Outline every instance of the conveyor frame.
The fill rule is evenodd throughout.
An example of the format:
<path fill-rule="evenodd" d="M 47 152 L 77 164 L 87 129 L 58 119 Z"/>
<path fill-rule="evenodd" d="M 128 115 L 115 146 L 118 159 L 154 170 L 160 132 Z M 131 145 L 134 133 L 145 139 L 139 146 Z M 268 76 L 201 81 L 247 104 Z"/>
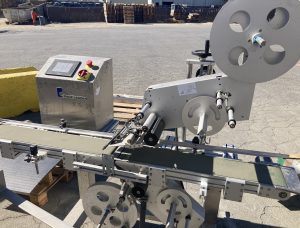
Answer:
<path fill-rule="evenodd" d="M 112 176 L 133 183 L 137 183 L 148 186 L 148 194 L 152 197 L 156 197 L 156 193 L 167 187 L 166 183 L 172 182 L 176 183 L 183 182 L 188 182 L 202 186 L 202 192 L 207 199 L 213 197 L 218 198 L 222 191 L 226 195 L 226 199 L 236 201 L 241 201 L 243 193 L 255 194 L 264 197 L 282 200 L 288 199 L 291 193 L 300 194 L 300 182 L 296 173 L 293 168 L 268 164 L 258 164 L 209 156 L 204 154 L 207 148 L 198 148 L 201 154 L 194 154 L 188 149 L 173 150 L 160 148 L 147 147 L 129 148 L 121 147 L 117 148 L 113 147 L 109 147 L 103 151 L 101 146 L 106 144 L 113 135 L 110 133 L 76 130 L 77 129 L 62 129 L 58 127 L 7 120 L 1 120 L 0 125 L 0 146 L 2 155 L 13 158 L 21 153 L 25 153 L 30 154 L 30 146 L 37 146 L 39 153 L 45 154 L 49 157 L 62 159 L 65 168 L 71 170 L 76 170 L 79 174 L 86 173 L 88 178 L 95 174 L 107 176 Z M 238 164 L 240 171 L 250 166 L 253 173 L 253 167 L 260 167 L 260 169 L 250 175 L 257 175 L 257 179 L 251 179 L 244 178 L 238 175 L 228 175 L 229 170 L 233 167 L 232 164 Z M 74 147 L 63 147 L 64 143 L 55 141 L 57 137 L 62 137 L 69 140 L 74 144 L 80 144 L 82 140 L 93 141 L 97 142 L 94 149 L 90 152 L 88 147 L 84 149 L 80 145 L 78 150 Z M 219 202 L 213 204 L 207 203 L 204 205 L 206 212 L 206 217 L 213 221 L 218 211 Z M 227 174 L 221 175 L 216 170 L 222 166 L 228 167 Z M 258 174 L 259 170 L 271 178 L 269 181 L 263 181 Z M 164 175 L 156 175 L 155 180 L 148 182 L 155 177 L 149 177 L 156 171 Z M 41 143 L 41 138 L 48 138 L 49 145 Z M 209 154 L 214 152 L 214 149 L 219 152 L 219 147 L 212 147 Z M 155 206 L 148 203 L 148 210 L 154 210 Z M 251 154 L 249 151 L 237 150 L 237 153 L 242 153 Z M 21 130 L 19 131 L 23 132 L 19 139 L 17 134 L 12 133 Z M 209 173 L 205 168 L 205 164 L 211 165 Z M 258 155 L 260 151 L 255 151 L 253 155 Z M 236 196 L 236 192 L 241 192 L 241 196 Z M 88 179 L 85 183 L 93 184 Z M 285 157 L 284 155 L 278 154 L 278 157 Z M 261 155 L 267 155 L 263 151 Z M 151 159 L 147 156 L 151 153 Z M 32 138 L 28 137 L 31 135 L 35 136 Z M 236 150 L 230 149 L 232 153 Z M 276 154 L 271 154 L 271 156 L 276 156 Z M 26 137 L 23 135 L 27 132 Z"/>

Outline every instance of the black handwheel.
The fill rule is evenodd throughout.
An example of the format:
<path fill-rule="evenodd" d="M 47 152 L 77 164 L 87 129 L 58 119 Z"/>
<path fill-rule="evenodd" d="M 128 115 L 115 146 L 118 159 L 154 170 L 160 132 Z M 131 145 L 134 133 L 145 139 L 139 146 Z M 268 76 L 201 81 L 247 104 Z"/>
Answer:
<path fill-rule="evenodd" d="M 194 50 L 196 51 L 192 51 L 192 54 L 196 56 L 198 56 L 198 57 L 203 59 L 208 57 L 211 56 L 212 56 L 212 54 L 207 52 L 204 50 Z"/>
<path fill-rule="evenodd" d="M 201 68 L 198 69 L 196 73 L 196 77 L 198 77 L 203 76 L 208 74 L 208 66 L 203 66 L 202 70 Z M 212 73 L 214 74 L 217 72 L 213 69 Z"/>

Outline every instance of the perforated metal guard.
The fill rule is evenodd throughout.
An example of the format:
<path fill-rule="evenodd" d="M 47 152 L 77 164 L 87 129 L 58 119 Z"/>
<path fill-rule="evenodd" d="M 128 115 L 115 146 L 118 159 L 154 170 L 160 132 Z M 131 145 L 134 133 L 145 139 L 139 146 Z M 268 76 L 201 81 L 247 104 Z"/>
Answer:
<path fill-rule="evenodd" d="M 300 19 L 300 2 L 297 0 L 250 0 L 230 0 L 219 12 L 213 24 L 211 32 L 211 49 L 214 60 L 220 69 L 231 78 L 248 83 L 258 83 L 268 81 L 276 78 L 290 70 L 298 61 L 300 56 L 300 47 L 299 43 L 300 31 L 299 27 Z M 265 46 L 261 47 L 252 43 L 252 37 L 257 34 L 265 40 Z"/>
<path fill-rule="evenodd" d="M 135 202 L 130 202 L 126 197 L 125 200 L 121 205 L 117 205 L 119 198 L 120 186 L 114 183 L 106 182 L 99 182 L 88 189 L 83 199 L 82 199 L 84 210 L 87 215 L 95 224 L 99 224 L 102 218 L 105 214 L 105 209 L 113 209 L 111 213 L 109 213 L 102 227 L 108 227 L 106 228 L 115 227 L 119 227 L 117 228 L 126 227 L 133 227 L 137 220 L 137 210 Z"/>

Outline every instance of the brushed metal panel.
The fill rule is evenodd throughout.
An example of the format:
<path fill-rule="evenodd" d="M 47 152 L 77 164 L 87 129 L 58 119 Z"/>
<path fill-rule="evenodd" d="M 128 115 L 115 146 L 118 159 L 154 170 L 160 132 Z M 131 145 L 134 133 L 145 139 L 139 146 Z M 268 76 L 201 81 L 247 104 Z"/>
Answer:
<path fill-rule="evenodd" d="M 89 57 L 83 56 L 60 55 L 49 58 L 36 77 L 40 104 L 41 117 L 42 123 L 54 125 L 58 126 L 62 118 L 67 122 L 67 126 L 71 128 L 94 130 L 99 130 L 113 118 L 113 90 L 112 67 L 112 60 L 108 58 Z M 59 60 L 64 61 L 79 61 L 81 64 L 72 77 L 65 77 L 45 74 L 54 62 Z M 87 60 L 92 60 L 94 66 L 88 70 L 92 73 L 91 79 L 87 81 L 77 80 L 77 75 L 79 71 L 86 68 L 85 64 Z M 61 92 L 57 92 L 59 88 Z"/>
<path fill-rule="evenodd" d="M 59 161 L 58 159 L 48 158 L 39 162 L 39 174 L 36 173 L 35 165 L 32 163 L 28 163 L 24 161 L 25 157 L 25 154 L 22 154 L 15 159 L 0 158 L 0 166 L 4 173 L 7 188 L 17 193 L 24 194 L 26 195 L 30 193 L 45 176 L 46 176 L 48 172 L 56 166 Z"/>

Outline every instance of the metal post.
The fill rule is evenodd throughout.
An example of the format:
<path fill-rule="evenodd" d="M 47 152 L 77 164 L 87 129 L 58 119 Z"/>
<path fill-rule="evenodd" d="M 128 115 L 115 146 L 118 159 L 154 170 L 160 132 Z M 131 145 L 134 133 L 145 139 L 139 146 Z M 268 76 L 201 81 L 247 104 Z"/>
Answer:
<path fill-rule="evenodd" d="M 0 192 L 6 189 L 6 184 L 4 176 L 4 174 L 3 170 L 0 170 Z"/>
<path fill-rule="evenodd" d="M 208 75 L 211 75 L 213 72 L 213 68 L 212 64 L 209 64 L 208 67 Z"/>
<path fill-rule="evenodd" d="M 174 228 L 175 224 L 175 219 L 177 204 L 174 202 L 172 202 L 170 208 L 167 220 L 166 228 Z"/>
<path fill-rule="evenodd" d="M 146 206 L 147 201 L 147 198 L 141 198 L 140 201 L 141 205 L 140 206 L 140 215 L 139 228 L 143 228 L 147 225 L 145 223 L 146 215 L 146 210 L 147 204 Z"/>
<path fill-rule="evenodd" d="M 108 208 L 106 208 L 105 211 L 105 213 L 101 219 L 99 223 L 99 226 L 97 227 L 101 228 L 109 214 L 111 213 L 111 210 Z"/>
<path fill-rule="evenodd" d="M 219 188 L 209 187 L 207 191 L 207 195 L 205 199 L 204 205 L 205 213 L 205 218 L 204 227 L 206 228 L 213 227 L 217 224 L 216 223 L 218 216 L 219 205 L 221 196 L 221 189 Z"/>
<path fill-rule="evenodd" d="M 175 137 L 177 142 L 179 142 L 179 138 L 178 129 L 177 127 L 175 130 Z M 175 146 L 175 150 L 178 151 L 178 146 Z"/>
<path fill-rule="evenodd" d="M 82 171 L 77 171 L 78 180 L 78 184 L 80 196 L 80 198 L 83 198 L 84 195 L 87 190 L 91 185 L 95 184 L 95 174 L 90 172 Z"/>
<path fill-rule="evenodd" d="M 178 138 L 177 142 L 185 142 L 186 138 L 186 128 L 184 127 L 180 127 L 182 128 L 177 128 L 178 134 Z"/>
<path fill-rule="evenodd" d="M 193 67 L 193 63 L 189 62 L 187 63 L 188 65 L 188 71 L 187 78 L 192 78 Z"/>
<path fill-rule="evenodd" d="M 185 224 L 184 228 L 189 228 L 191 219 L 192 218 L 188 215 L 189 216 L 186 216 L 185 220 Z"/>

